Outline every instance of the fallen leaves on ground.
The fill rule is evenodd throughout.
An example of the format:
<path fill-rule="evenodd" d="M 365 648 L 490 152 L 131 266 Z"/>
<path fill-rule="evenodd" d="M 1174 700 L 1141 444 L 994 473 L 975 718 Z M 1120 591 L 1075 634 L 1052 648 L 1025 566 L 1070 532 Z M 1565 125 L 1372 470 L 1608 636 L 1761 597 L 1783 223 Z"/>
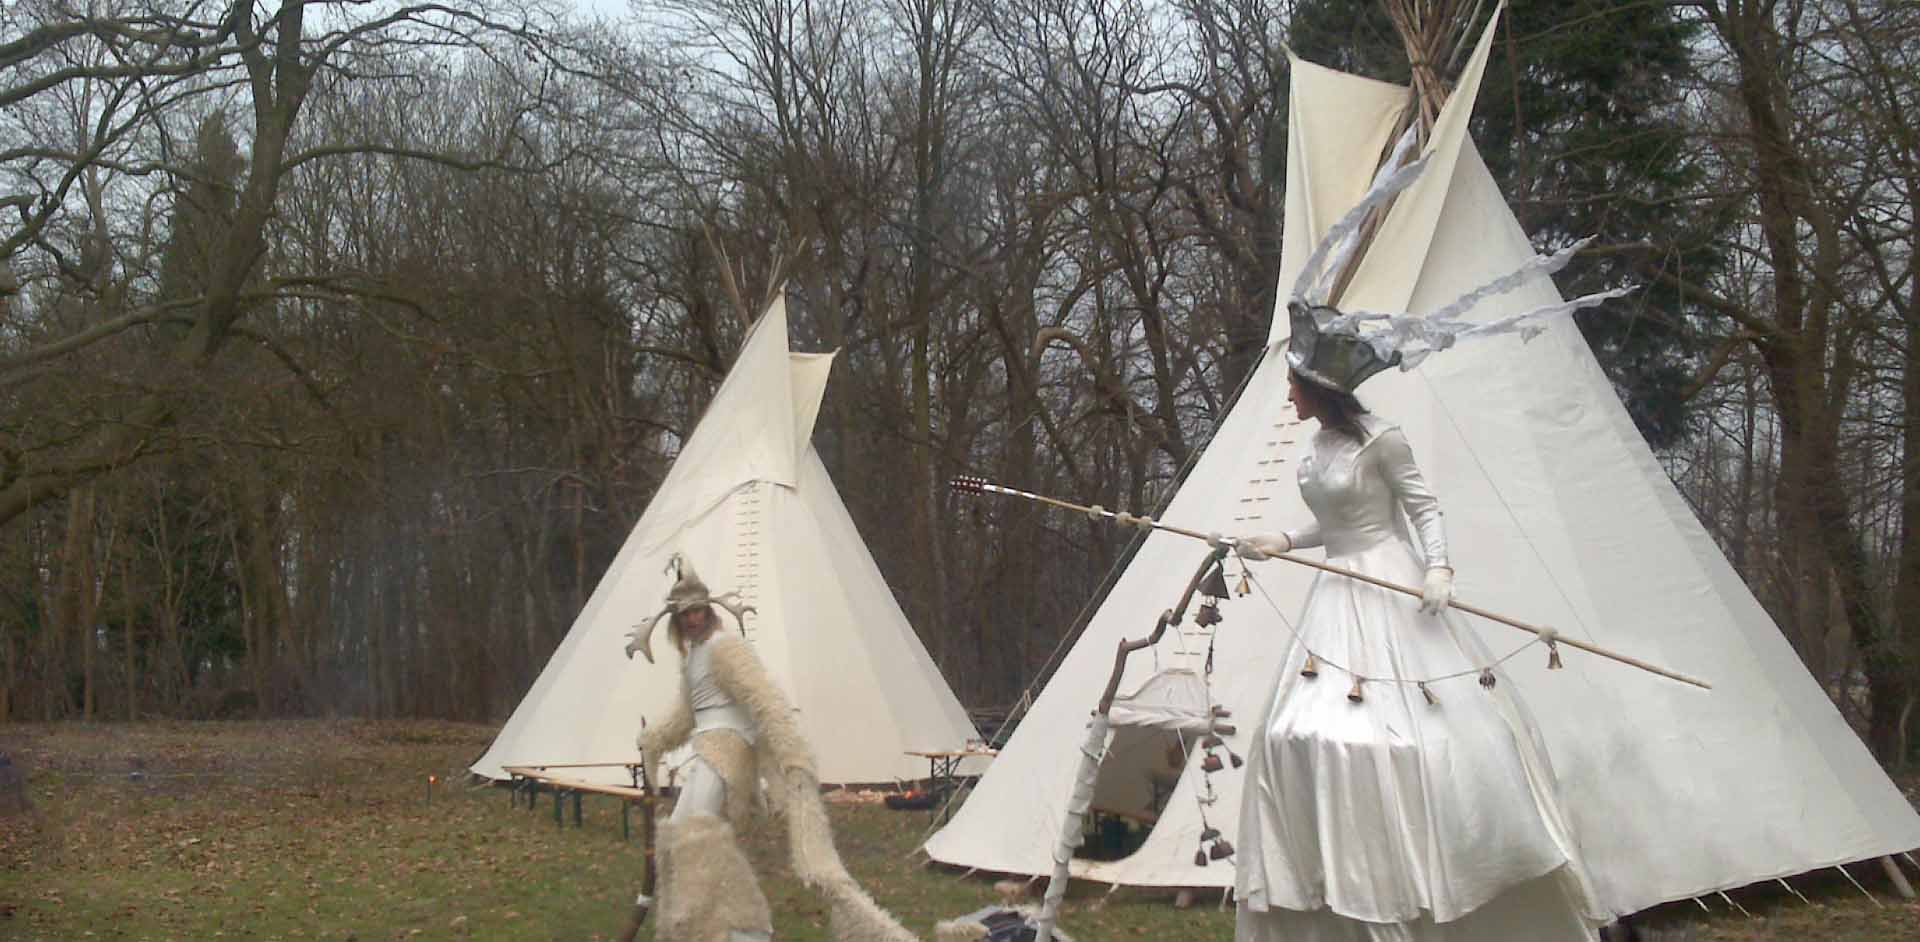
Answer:
<path fill-rule="evenodd" d="M 555 827 L 550 796 L 533 809 L 511 805 L 504 789 L 469 784 L 463 768 L 492 740 L 494 728 L 449 722 L 293 722 L 42 726 L 16 725 L 0 730 L 0 745 L 27 773 L 31 809 L 0 826 L 0 937 L 33 941 L 103 936 L 161 939 L 605 939 L 622 927 L 642 875 L 639 842 L 622 840 L 620 808 L 614 798 L 588 797 L 583 827 Z M 879 804 L 885 791 L 834 791 L 826 795 L 847 864 L 879 900 L 925 938 L 934 923 L 1002 900 L 989 876 L 967 878 L 928 864 L 914 851 L 927 834 L 931 813 L 889 811 Z M 1745 917 L 1716 899 L 1710 916 L 1689 902 L 1655 914 L 1665 923 L 1695 923 L 1701 942 L 1822 939 L 1834 942 L 1890 942 L 1920 938 L 1920 906 L 1894 901 L 1876 867 L 1855 869 L 1880 898 L 1872 904 L 1836 875 L 1795 880 L 1812 905 L 1765 886 L 1733 894 L 1753 915 Z M 1082 942 L 1141 937 L 1221 942 L 1232 938 L 1232 911 L 1205 901 L 1184 911 L 1171 906 L 1172 892 L 1126 890 L 1107 898 L 1103 887 L 1074 887 L 1061 924 Z M 750 830 L 746 841 L 776 914 L 776 936 L 788 942 L 827 942 L 825 906 L 790 873 L 780 828 L 770 823 Z"/>

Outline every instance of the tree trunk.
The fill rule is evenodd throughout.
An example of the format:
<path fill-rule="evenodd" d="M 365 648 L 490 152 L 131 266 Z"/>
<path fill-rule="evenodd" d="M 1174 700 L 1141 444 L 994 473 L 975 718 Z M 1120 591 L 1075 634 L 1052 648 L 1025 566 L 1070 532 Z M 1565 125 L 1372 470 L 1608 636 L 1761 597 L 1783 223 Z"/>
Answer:
<path fill-rule="evenodd" d="M 1838 454 L 1844 403 L 1852 391 L 1851 334 L 1860 327 L 1834 318 L 1845 316 L 1842 239 L 1812 139 L 1797 133 L 1795 103 L 1780 65 L 1803 39 L 1782 33 L 1773 5 L 1755 0 L 1702 0 L 1702 6 L 1736 64 L 1732 94 L 1744 116 L 1758 226 L 1771 276 L 1770 322 L 1758 325 L 1758 347 L 1781 422 L 1781 474 L 1778 512 L 1787 539 L 1825 556 L 1822 572 L 1831 574 L 1870 688 L 1869 746 L 1884 759 L 1897 733 L 1897 713 L 1905 698 L 1905 682 L 1882 619 L 1873 602 L 1864 545 L 1854 523 Z M 1824 592 L 1806 602 L 1826 612 Z M 1814 628 L 1824 657 L 1824 628 Z M 1806 627 L 1823 624 L 1824 616 L 1816 616 Z"/>
<path fill-rule="evenodd" d="M 69 550 L 68 566 L 73 638 L 79 647 L 82 673 L 81 716 L 84 723 L 94 720 L 95 693 L 95 640 L 94 621 L 98 603 L 94 523 L 97 507 L 97 495 L 94 487 L 87 486 L 76 490 L 70 495 Z"/>
<path fill-rule="evenodd" d="M 1920 314 L 1909 304 L 1905 327 L 1906 341 L 1902 389 L 1904 421 L 1901 461 L 1901 520 L 1898 541 L 1898 563 L 1893 610 L 1906 618 L 1907 650 L 1920 649 L 1920 635 L 1913 620 L 1920 614 L 1920 428 L 1915 425 L 1920 422 Z M 1895 662 L 1890 666 L 1900 673 L 1899 691 L 1889 689 L 1884 697 L 1876 690 L 1871 698 L 1875 714 L 1869 733 L 1870 743 L 1880 736 L 1888 737 L 1884 753 L 1876 746 L 1876 751 L 1883 761 L 1905 762 L 1909 744 L 1901 736 L 1900 722 L 1892 714 L 1904 714 L 1912 702 L 1914 691 L 1908 686 L 1909 666 L 1902 663 L 1894 638 L 1881 645 L 1881 655 Z M 1881 720 L 1883 707 L 1889 715 L 1885 730 Z M 1875 668 L 1870 659 L 1869 672 Z"/>

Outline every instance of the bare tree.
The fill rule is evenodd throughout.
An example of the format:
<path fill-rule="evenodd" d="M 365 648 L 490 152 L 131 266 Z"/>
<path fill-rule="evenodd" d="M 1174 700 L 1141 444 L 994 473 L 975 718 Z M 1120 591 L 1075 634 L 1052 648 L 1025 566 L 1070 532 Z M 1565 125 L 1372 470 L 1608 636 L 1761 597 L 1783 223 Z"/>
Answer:
<path fill-rule="evenodd" d="M 10 187 L 0 198 L 18 215 L 16 225 L 0 234 L 0 253 L 32 295 L 37 284 L 62 276 L 75 284 L 74 302 L 88 309 L 83 322 L 0 357 L 0 387 L 30 383 L 63 358 L 149 325 L 170 324 L 172 331 L 141 334 L 160 369 L 154 389 L 127 402 L 118 414 L 71 437 L 31 429 L 15 440 L 0 491 L 0 523 L 161 447 L 163 432 L 196 405 L 179 393 L 181 381 L 211 365 L 235 338 L 248 339 L 241 323 L 290 288 L 332 278 L 330 272 L 262 272 L 283 187 L 305 167 L 368 151 L 475 167 L 502 163 L 495 155 L 441 153 L 391 142 L 332 141 L 301 147 L 298 130 L 311 98 L 360 82 L 401 81 L 408 50 L 432 47 L 545 55 L 546 35 L 522 16 L 501 20 L 483 3 L 403 5 L 372 12 L 344 2 L 288 2 L 265 12 L 252 2 L 105 5 L 82 13 L 54 0 L 24 5 L 0 50 L 0 103 L 6 104 L 12 139 L 29 142 L 0 153 L 0 175 Z M 148 180 L 193 178 L 180 156 L 178 118 L 232 101 L 244 115 L 245 170 L 224 236 L 209 257 L 203 290 L 193 297 L 153 298 L 136 242 L 151 233 L 152 215 L 109 213 L 106 189 L 118 186 L 138 206 Z M 62 114 L 74 119 L 78 138 L 31 133 Z"/>

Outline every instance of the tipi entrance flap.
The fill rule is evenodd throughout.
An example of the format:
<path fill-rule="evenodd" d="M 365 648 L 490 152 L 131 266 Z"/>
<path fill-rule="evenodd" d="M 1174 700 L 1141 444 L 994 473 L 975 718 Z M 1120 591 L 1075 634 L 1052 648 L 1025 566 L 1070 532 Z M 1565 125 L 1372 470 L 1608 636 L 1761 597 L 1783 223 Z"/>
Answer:
<path fill-rule="evenodd" d="M 826 386 L 837 353 L 811 354 L 789 353 L 792 380 L 791 399 L 794 409 L 794 435 L 797 448 L 796 462 L 803 462 L 805 452 L 811 449 L 811 437 L 823 399 Z"/>

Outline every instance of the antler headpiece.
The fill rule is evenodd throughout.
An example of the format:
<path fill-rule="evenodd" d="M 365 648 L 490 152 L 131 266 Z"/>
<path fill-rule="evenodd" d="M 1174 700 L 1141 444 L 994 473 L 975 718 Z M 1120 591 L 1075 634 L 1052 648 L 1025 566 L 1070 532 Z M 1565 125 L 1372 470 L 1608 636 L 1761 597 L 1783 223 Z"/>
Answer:
<path fill-rule="evenodd" d="M 669 560 L 665 570 L 676 575 L 676 581 L 669 591 L 663 608 L 654 616 L 636 627 L 628 636 L 630 640 L 624 649 L 629 659 L 637 649 L 650 664 L 655 661 L 651 648 L 651 637 L 659 622 L 686 611 L 710 605 L 719 606 L 733 615 L 738 623 L 744 624 L 744 613 L 757 611 L 753 606 L 744 602 L 737 591 L 730 591 L 717 596 L 710 595 L 708 588 L 698 576 L 690 562 L 677 552 Z"/>

